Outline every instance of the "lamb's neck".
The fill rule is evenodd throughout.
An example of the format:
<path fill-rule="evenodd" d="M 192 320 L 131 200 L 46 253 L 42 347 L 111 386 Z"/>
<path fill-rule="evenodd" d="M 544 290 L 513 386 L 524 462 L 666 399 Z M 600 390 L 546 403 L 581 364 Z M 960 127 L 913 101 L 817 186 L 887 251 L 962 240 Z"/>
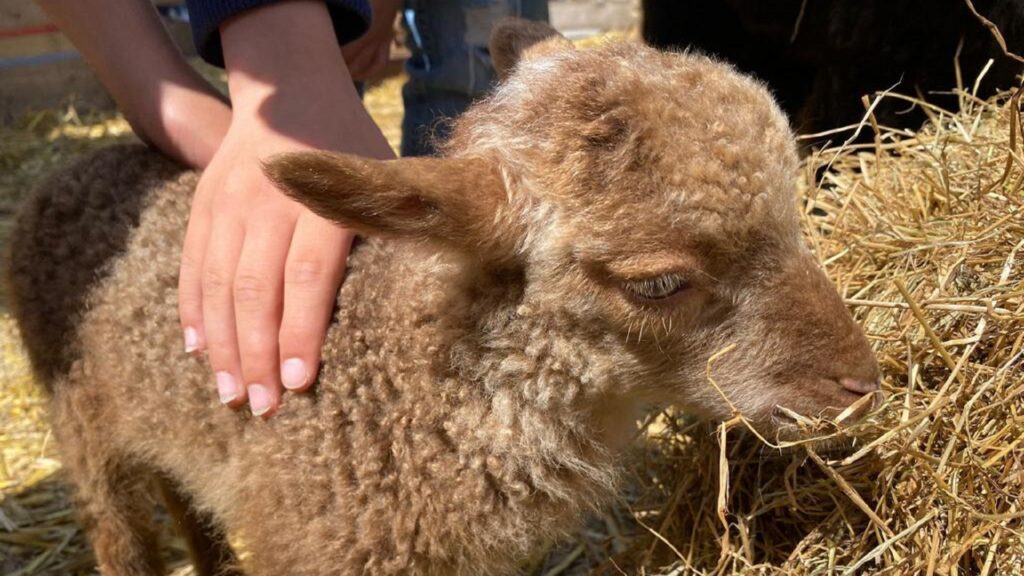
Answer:
<path fill-rule="evenodd" d="M 622 386 L 616 381 L 614 361 L 604 353 L 600 335 L 581 336 L 566 324 L 572 321 L 531 311 L 528 306 L 517 305 L 497 312 L 473 333 L 453 348 L 453 364 L 460 379 L 479 389 L 487 406 L 477 431 L 479 441 L 493 443 L 507 461 L 505 465 L 526 474 L 532 488 L 557 498 L 576 499 L 587 497 L 598 500 L 611 495 L 618 483 L 622 450 L 632 439 L 635 423 L 642 407 L 640 401 L 621 395 Z"/>
<path fill-rule="evenodd" d="M 639 416 L 639 402 L 621 393 L 626 388 L 614 376 L 621 360 L 610 357 L 600 333 L 583 334 L 572 320 L 523 304 L 522 278 L 514 272 L 480 274 L 478 261 L 447 254 L 433 254 L 402 244 L 399 257 L 389 257 L 387 245 L 377 243 L 379 267 L 375 275 L 365 277 L 365 291 L 380 290 L 385 306 L 359 307 L 380 323 L 384 318 L 402 317 L 402 325 L 417 330 L 416 345 L 435 350 L 432 363 L 418 363 L 425 379 L 436 382 L 420 402 L 434 402 L 443 397 L 439 413 L 448 442 L 462 455 L 472 459 L 481 457 L 500 490 L 508 495 L 521 487 L 526 493 L 545 493 L 553 500 L 580 502 L 610 496 L 618 481 L 621 449 L 631 440 L 635 418 Z M 393 348 L 409 346 L 409 335 L 405 327 L 384 337 L 393 340 Z M 354 298 L 342 302 L 355 310 Z"/>

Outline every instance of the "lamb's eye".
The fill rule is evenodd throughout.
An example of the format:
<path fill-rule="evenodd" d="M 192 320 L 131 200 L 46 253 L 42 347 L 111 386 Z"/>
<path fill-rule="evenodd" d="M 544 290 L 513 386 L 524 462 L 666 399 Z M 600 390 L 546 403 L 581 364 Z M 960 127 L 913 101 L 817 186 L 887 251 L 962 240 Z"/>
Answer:
<path fill-rule="evenodd" d="M 627 292 L 639 298 L 650 300 L 659 300 L 667 298 L 684 290 L 689 286 L 684 278 L 677 274 L 671 273 L 653 277 L 638 280 L 626 281 L 623 285 Z"/>

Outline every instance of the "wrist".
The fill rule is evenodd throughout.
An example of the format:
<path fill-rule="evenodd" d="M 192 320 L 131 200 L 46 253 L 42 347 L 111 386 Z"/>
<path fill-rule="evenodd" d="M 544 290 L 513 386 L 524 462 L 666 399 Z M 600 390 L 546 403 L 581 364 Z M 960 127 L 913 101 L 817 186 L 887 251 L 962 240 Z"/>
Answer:
<path fill-rule="evenodd" d="M 351 79 L 342 56 L 326 6 L 322 2 L 313 0 L 288 0 L 248 10 L 225 22 L 221 27 L 221 38 L 233 108 L 262 107 L 268 99 L 279 95 L 304 101 L 320 96 L 335 97 L 351 86 Z"/>
<path fill-rule="evenodd" d="M 292 145 L 343 151 L 376 157 L 391 157 L 392 153 L 381 133 L 363 106 L 342 56 L 326 6 L 318 0 L 289 0 L 249 10 L 225 22 L 221 27 L 221 37 L 232 107 L 231 132 L 242 138 L 254 139 L 264 153 Z"/>
<path fill-rule="evenodd" d="M 141 84 L 132 90 L 129 98 L 119 101 L 123 114 L 139 137 L 165 154 L 193 168 L 204 168 L 209 162 L 226 133 L 231 121 L 231 110 L 223 96 L 182 60 L 179 66 L 167 66 L 151 81 Z"/>
<path fill-rule="evenodd" d="M 159 119 L 161 132 L 167 141 L 167 146 L 174 151 L 174 155 L 190 166 L 201 169 L 206 167 L 213 158 L 224 139 L 232 121 L 232 111 L 221 95 L 208 86 L 202 87 L 172 85 L 165 88 L 161 94 Z"/>

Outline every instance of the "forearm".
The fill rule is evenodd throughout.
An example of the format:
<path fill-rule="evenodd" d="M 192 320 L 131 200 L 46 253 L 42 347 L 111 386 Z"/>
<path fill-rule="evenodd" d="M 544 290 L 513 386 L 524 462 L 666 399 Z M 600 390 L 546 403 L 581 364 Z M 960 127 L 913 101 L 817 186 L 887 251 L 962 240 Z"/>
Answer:
<path fill-rule="evenodd" d="M 79 50 L 87 63 L 114 99 L 138 135 L 169 154 L 190 165 L 204 166 L 217 148 L 230 122 L 230 110 L 217 92 L 188 65 L 164 29 L 153 6 L 147 0 L 37 0 L 41 6 Z M 198 131 L 180 129 L 187 116 L 197 113 L 203 117 L 206 129 Z"/>
<path fill-rule="evenodd" d="M 247 11 L 223 23 L 220 33 L 232 102 L 237 119 L 262 123 L 272 130 L 302 145 L 345 150 L 349 141 L 365 152 L 365 130 L 377 131 L 358 96 L 343 57 L 324 3 L 313 0 L 290 0 Z M 382 138 L 369 138 L 376 145 L 384 143 Z M 389 150 L 381 149 L 380 153 L 389 154 Z M 361 136 L 354 140 L 349 136 Z"/>

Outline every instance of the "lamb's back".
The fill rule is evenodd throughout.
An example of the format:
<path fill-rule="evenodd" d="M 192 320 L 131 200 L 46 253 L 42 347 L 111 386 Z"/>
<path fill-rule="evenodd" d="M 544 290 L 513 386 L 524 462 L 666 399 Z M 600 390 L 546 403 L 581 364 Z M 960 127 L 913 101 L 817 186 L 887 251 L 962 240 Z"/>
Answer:
<path fill-rule="evenodd" d="M 188 193 L 191 185 L 186 171 L 172 161 L 139 144 L 110 147 L 89 155 L 52 176 L 32 193 L 19 212 L 11 238 L 8 275 L 13 310 L 33 365 L 41 380 L 49 387 L 54 377 L 66 372 L 74 357 L 74 329 L 84 309 L 86 295 L 108 274 L 111 261 L 125 250 L 131 233 L 138 225 L 141 214 L 155 189 L 173 182 Z"/>

